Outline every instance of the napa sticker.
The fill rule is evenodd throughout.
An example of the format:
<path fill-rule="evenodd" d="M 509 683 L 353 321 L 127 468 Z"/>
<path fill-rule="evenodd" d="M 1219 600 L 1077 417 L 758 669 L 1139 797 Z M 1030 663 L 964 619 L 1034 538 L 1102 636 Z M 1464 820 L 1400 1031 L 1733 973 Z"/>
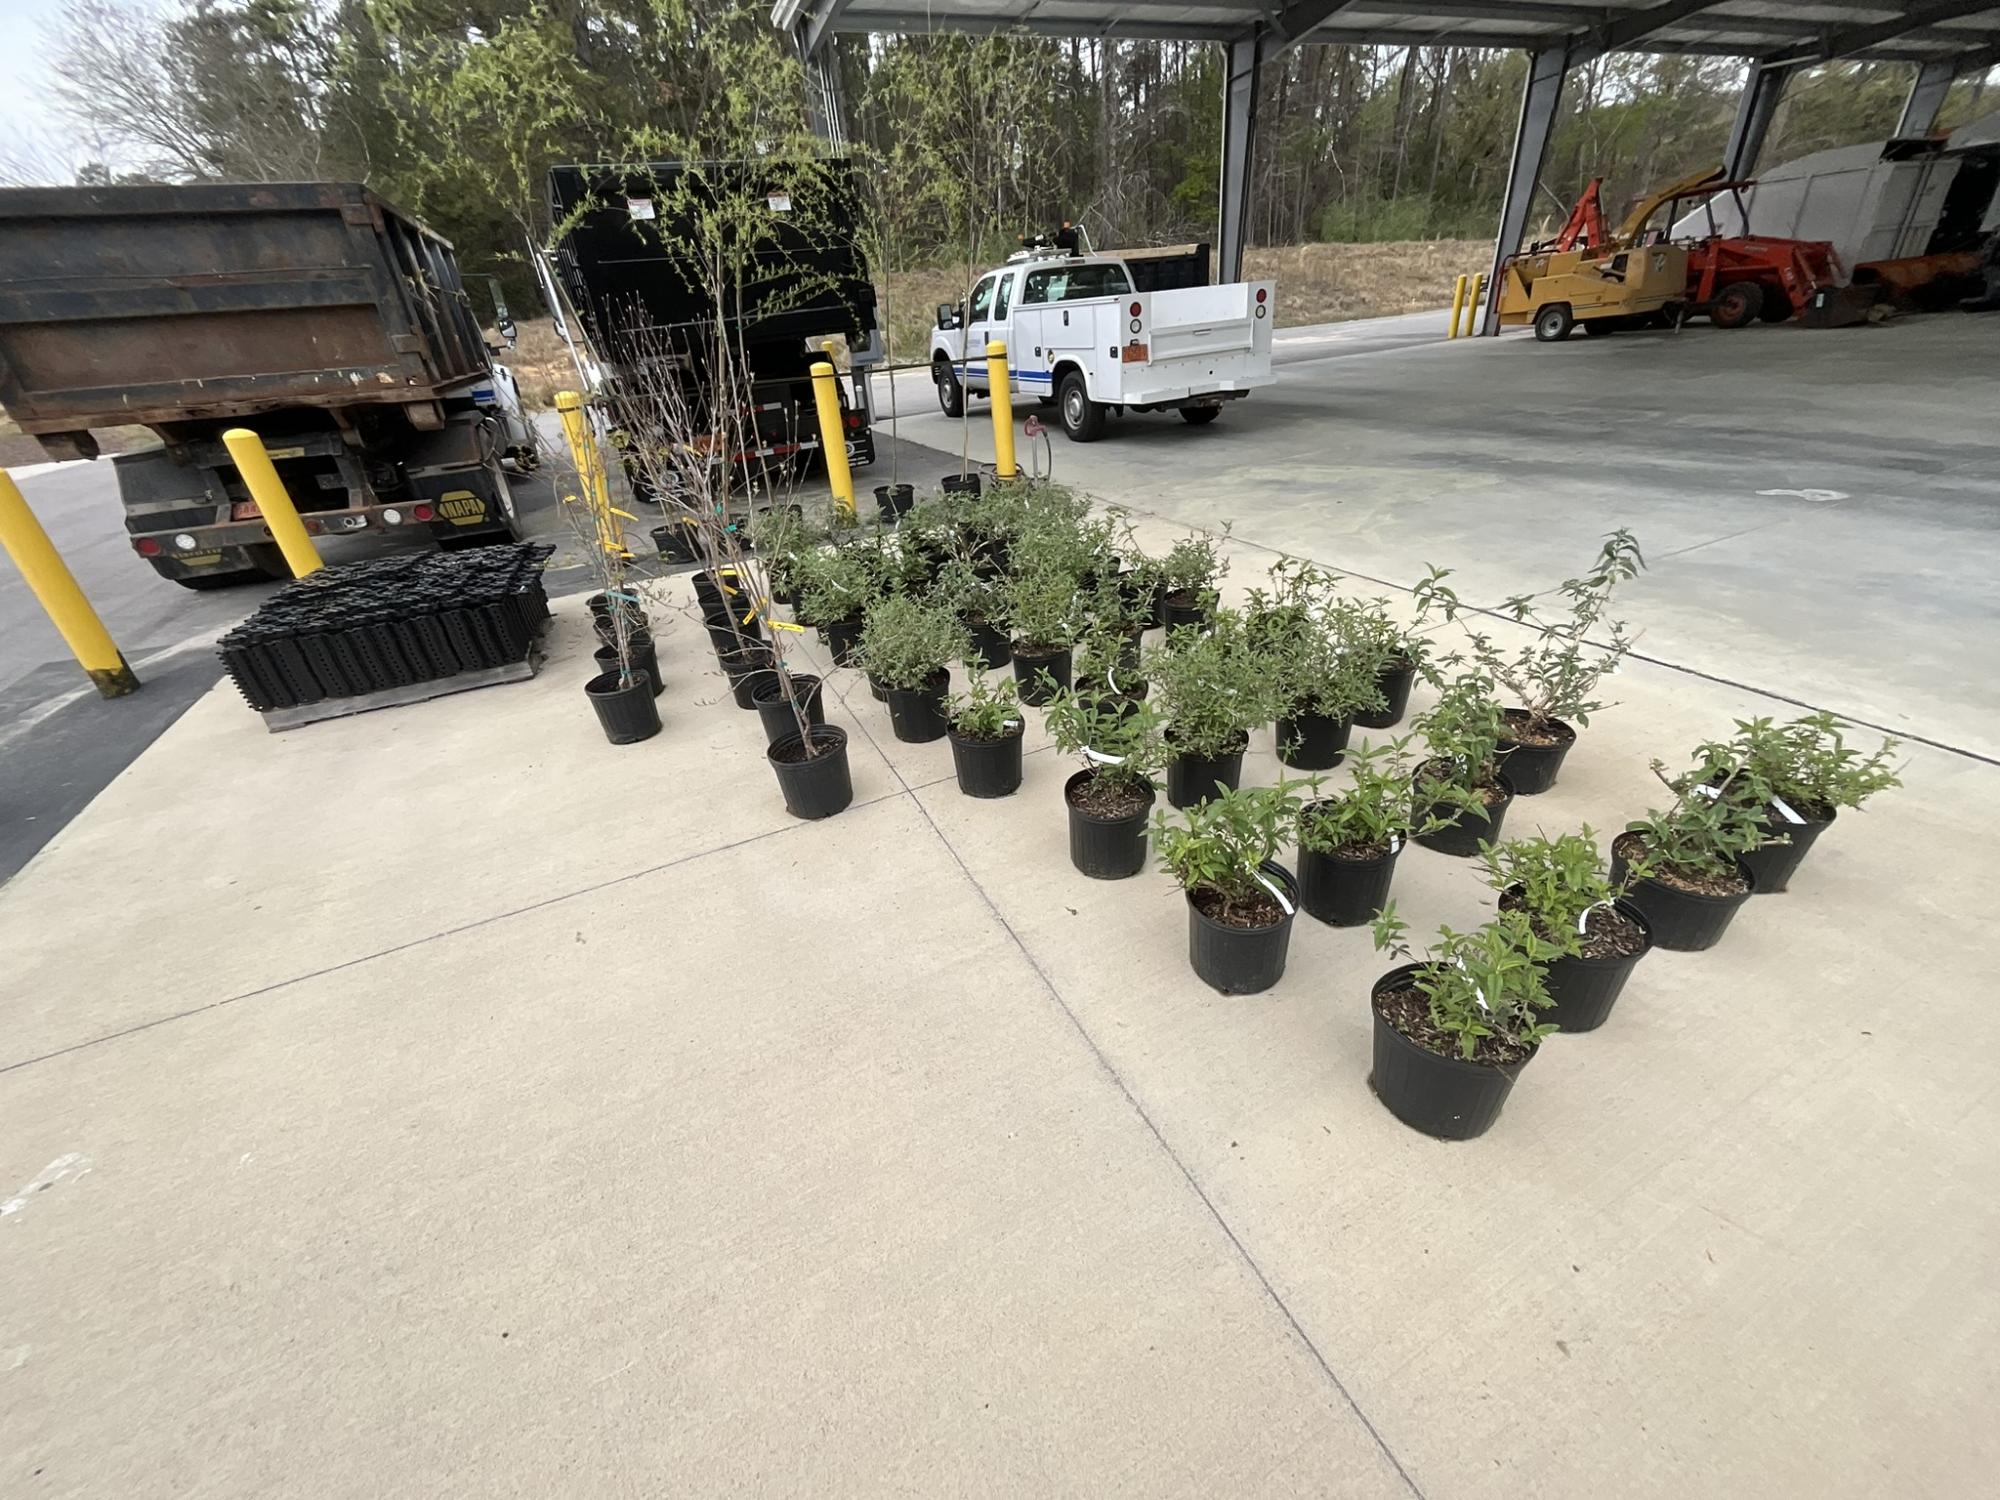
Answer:
<path fill-rule="evenodd" d="M 486 516 L 486 504 L 480 497 L 471 492 L 462 490 L 444 493 L 439 502 L 439 513 L 454 525 L 462 526 L 476 524 L 484 520 Z"/>

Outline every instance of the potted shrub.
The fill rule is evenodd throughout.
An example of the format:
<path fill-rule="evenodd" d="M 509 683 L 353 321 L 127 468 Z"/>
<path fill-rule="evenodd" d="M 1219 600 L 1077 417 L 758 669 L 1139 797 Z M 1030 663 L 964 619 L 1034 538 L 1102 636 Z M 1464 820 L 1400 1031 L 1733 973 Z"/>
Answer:
<path fill-rule="evenodd" d="M 1352 720 L 1356 726 L 1385 729 L 1399 723 L 1406 712 L 1413 681 L 1426 664 L 1429 644 L 1417 630 L 1401 625 L 1390 615 L 1387 600 L 1374 599 L 1364 601 L 1342 600 L 1336 605 L 1335 626 L 1342 651 L 1354 659 L 1359 673 L 1373 678 L 1375 690 L 1366 706 L 1357 710 Z"/>
<path fill-rule="evenodd" d="M 1069 687 L 1072 679 L 1072 642 L 1075 629 L 1076 583 L 1073 575 L 1052 567 L 1040 567 L 1011 577 L 1004 587 L 1004 611 L 1011 633 L 1010 653 L 1022 703 L 1038 706 L 1049 704 L 1056 693 Z"/>
<path fill-rule="evenodd" d="M 1176 542 L 1158 566 L 1163 593 L 1161 600 L 1161 623 L 1170 631 L 1180 626 L 1205 624 L 1212 617 L 1219 600 L 1218 584 L 1228 569 L 1220 549 L 1229 532 L 1226 525 L 1222 537 L 1198 532 Z"/>
<path fill-rule="evenodd" d="M 1657 947 L 1677 951 L 1700 951 L 1714 946 L 1755 888 L 1755 879 L 1742 857 L 1761 845 L 1768 835 L 1760 813 L 1770 797 L 1770 786 L 1738 759 L 1732 746 L 1709 744 L 1698 750 L 1694 769 L 1669 780 L 1661 762 L 1653 762 L 1653 772 L 1675 794 L 1671 805 L 1631 824 L 1613 841 L 1611 879 L 1647 920 Z"/>
<path fill-rule="evenodd" d="M 968 642 L 959 620 L 947 608 L 901 595 L 891 595 L 868 606 L 858 656 L 870 678 L 883 687 L 894 733 L 900 741 L 923 744 L 944 737 L 950 724 L 945 707 L 950 680 L 949 662 L 965 653 Z"/>
<path fill-rule="evenodd" d="M 1481 843 L 1496 840 L 1514 791 L 1499 767 L 1496 751 L 1504 722 L 1486 679 L 1476 673 L 1465 673 L 1446 684 L 1433 708 L 1416 722 L 1431 754 L 1417 769 L 1415 780 L 1416 818 L 1432 825 L 1417 834 L 1417 841 L 1438 852 L 1465 857 L 1478 853 Z"/>
<path fill-rule="evenodd" d="M 1005 605 L 998 583 L 982 575 L 969 557 L 953 557 L 940 566 L 927 597 L 951 610 L 964 626 L 970 641 L 967 665 L 976 657 L 982 665 L 981 670 L 1009 665 L 1013 657 L 1008 633 L 994 622 L 1005 618 Z"/>
<path fill-rule="evenodd" d="M 1356 714 L 1383 702 L 1377 680 L 1379 663 L 1345 648 L 1332 575 L 1310 563 L 1286 558 L 1272 568 L 1273 591 L 1253 590 L 1245 628 L 1272 688 L 1276 714 L 1276 747 L 1279 760 L 1289 768 L 1328 770 L 1342 762 Z"/>
<path fill-rule="evenodd" d="M 1084 875 L 1099 879 L 1119 879 L 1136 874 L 1145 864 L 1147 819 L 1156 798 L 1155 779 L 1165 757 L 1158 716 L 1147 704 L 1130 713 L 1103 710 L 1093 699 L 1067 690 L 1052 700 L 1046 723 L 1060 750 L 1082 757 L 1085 766 L 1065 781 L 1064 795 L 1068 813 L 1071 863 Z"/>
<path fill-rule="evenodd" d="M 1603 623 L 1614 588 L 1643 568 L 1643 559 L 1632 534 L 1622 529 L 1609 535 L 1587 576 L 1565 580 L 1555 592 L 1564 605 L 1560 613 L 1536 606 L 1537 595 L 1517 595 L 1496 611 L 1532 633 L 1530 641 L 1510 651 L 1462 619 L 1466 609 L 1443 581 L 1448 573 L 1435 569 L 1416 591 L 1421 606 L 1441 608 L 1445 619 L 1463 623 L 1477 666 L 1514 699 L 1515 706 L 1503 708 L 1504 731 L 1501 740 L 1509 779 L 1518 795 L 1533 795 L 1552 786 L 1579 727 L 1587 727 L 1590 714 L 1607 706 L 1594 697 L 1602 677 L 1616 670 L 1632 644 L 1622 621 L 1608 623 L 1609 644 L 1593 647 L 1586 638 Z"/>
<path fill-rule="evenodd" d="M 1017 685 L 1011 677 L 987 675 L 976 656 L 967 662 L 968 692 L 951 698 L 949 734 L 958 784 L 963 795 L 984 799 L 1008 796 L 1019 788 L 1023 777 L 1022 745 L 1026 723 L 1018 702 Z"/>
<path fill-rule="evenodd" d="M 1198 978 L 1224 994 L 1255 994 L 1273 987 L 1283 975 L 1298 892 L 1293 876 L 1273 859 L 1281 841 L 1291 831 L 1301 806 L 1295 783 L 1280 782 L 1277 786 L 1229 790 L 1181 811 L 1177 821 L 1156 813 L 1153 826 L 1161 865 L 1181 885 L 1189 912 L 1189 960 Z"/>
<path fill-rule="evenodd" d="M 1219 787 L 1238 786 L 1249 728 L 1270 719 L 1271 687 L 1247 642 L 1241 617 L 1232 611 L 1216 611 L 1209 632 L 1169 629 L 1165 645 L 1147 654 L 1143 669 L 1157 692 L 1156 701 L 1166 721 L 1168 800 L 1181 809 L 1215 794 Z"/>
<path fill-rule="evenodd" d="M 1314 918 L 1333 926 L 1357 926 L 1372 922 L 1388 900 L 1397 856 L 1414 832 L 1431 830 L 1442 820 L 1433 812 L 1419 821 L 1414 812 L 1409 736 L 1349 752 L 1351 782 L 1342 793 L 1305 804 L 1299 816 L 1297 833 L 1300 906 Z"/>
<path fill-rule="evenodd" d="M 1888 738 L 1869 756 L 1846 743 L 1843 732 L 1847 727 L 1830 714 L 1819 713 L 1777 726 L 1767 719 L 1739 721 L 1731 749 L 1755 781 L 1767 785 L 1769 796 L 1758 812 L 1766 840 L 1742 855 L 1758 894 L 1783 891 L 1800 862 L 1842 808 L 1855 809 L 1879 792 L 1902 784 L 1890 762 L 1899 742 Z"/>
<path fill-rule="evenodd" d="M 1129 711 L 1148 696 L 1151 687 L 1136 661 L 1129 660 L 1128 639 L 1114 627 L 1106 628 L 1093 622 L 1079 639 L 1074 653 L 1075 687 L 1079 693 L 1095 695 L 1103 707 L 1113 711 Z"/>
<path fill-rule="evenodd" d="M 793 565 L 799 621 L 819 627 L 837 666 L 853 666 L 867 606 L 883 593 L 880 552 L 850 542 L 813 549 L 800 555 Z"/>
<path fill-rule="evenodd" d="M 1605 1022 L 1635 964 L 1652 948 L 1651 928 L 1641 910 L 1623 898 L 1607 877 L 1597 841 L 1588 826 L 1579 833 L 1511 840 L 1481 851 L 1489 885 L 1498 893 L 1500 911 L 1525 915 L 1533 932 L 1557 954 L 1549 960 L 1543 981 L 1553 1004 L 1543 1018 L 1564 1032 L 1592 1031 Z"/>
<path fill-rule="evenodd" d="M 1461 1140 L 1480 1136 L 1495 1123 L 1515 1080 L 1553 1028 L 1541 1016 L 1550 1004 L 1541 967 L 1555 952 L 1535 934 L 1524 912 L 1503 912 L 1470 933 L 1443 928 L 1423 958 L 1391 970 L 1372 986 L 1373 1062 L 1370 1083 L 1382 1103 L 1402 1122 L 1434 1138 Z M 1405 925 L 1396 915 L 1393 901 L 1375 921 L 1376 946 L 1409 958 Z"/>

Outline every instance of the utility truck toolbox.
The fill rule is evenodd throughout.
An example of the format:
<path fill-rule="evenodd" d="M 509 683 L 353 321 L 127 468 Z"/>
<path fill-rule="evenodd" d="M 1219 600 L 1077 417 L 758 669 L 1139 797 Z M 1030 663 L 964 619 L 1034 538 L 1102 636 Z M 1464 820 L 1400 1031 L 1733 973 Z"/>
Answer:
<path fill-rule="evenodd" d="M 1177 410 L 1190 425 L 1202 425 L 1218 417 L 1223 404 L 1274 382 L 1271 355 L 1275 285 L 1266 281 L 1218 285 L 1170 285 L 1188 275 L 1193 256 L 1152 257 L 1143 279 L 1122 256 L 1070 255 L 1037 249 L 1026 251 L 979 279 L 967 304 L 939 306 L 930 348 L 931 370 L 946 415 L 963 415 L 965 395 L 988 396 L 990 379 L 984 355 L 988 341 L 1005 341 L 1011 393 L 1035 396 L 1055 405 L 1066 433 L 1075 442 L 1100 437 L 1107 412 Z M 1206 247 L 1196 247 L 1201 276 L 1206 274 Z"/>

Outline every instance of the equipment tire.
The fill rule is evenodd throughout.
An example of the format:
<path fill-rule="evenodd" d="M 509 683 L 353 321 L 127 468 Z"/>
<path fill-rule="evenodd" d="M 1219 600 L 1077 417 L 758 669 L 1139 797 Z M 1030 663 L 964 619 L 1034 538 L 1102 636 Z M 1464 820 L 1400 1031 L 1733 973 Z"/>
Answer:
<path fill-rule="evenodd" d="M 1575 320 L 1569 303 L 1549 304 L 1537 310 L 1533 326 L 1535 339 L 1542 342 L 1558 342 L 1568 338 L 1575 325 Z"/>
<path fill-rule="evenodd" d="M 1763 289 L 1763 297 L 1758 316 L 1765 323 L 1782 323 L 1791 319 L 1795 311 L 1790 296 L 1780 285 L 1766 285 Z"/>
<path fill-rule="evenodd" d="M 1221 408 L 1217 406 L 1206 406 L 1202 407 L 1184 407 L 1179 409 L 1182 420 L 1192 426 L 1206 425 L 1216 420 L 1221 415 Z"/>
<path fill-rule="evenodd" d="M 943 359 L 933 361 L 933 377 L 936 384 L 941 408 L 945 416 L 952 418 L 963 417 L 965 409 L 965 392 L 949 362 Z"/>
<path fill-rule="evenodd" d="M 1586 335 L 1600 337 L 1608 336 L 1621 331 L 1624 326 L 1621 319 L 1613 317 L 1584 320 L 1582 326 Z"/>
<path fill-rule="evenodd" d="M 1072 441 L 1085 443 L 1097 440 L 1102 434 L 1105 417 L 1105 407 L 1090 398 L 1085 378 L 1079 371 L 1072 369 L 1064 373 L 1057 389 L 1060 417 L 1066 434 Z"/>
<path fill-rule="evenodd" d="M 1763 304 L 1764 288 L 1755 281 L 1741 281 L 1724 286 L 1709 306 L 1709 318 L 1712 326 L 1725 329 L 1742 328 L 1760 314 Z"/>

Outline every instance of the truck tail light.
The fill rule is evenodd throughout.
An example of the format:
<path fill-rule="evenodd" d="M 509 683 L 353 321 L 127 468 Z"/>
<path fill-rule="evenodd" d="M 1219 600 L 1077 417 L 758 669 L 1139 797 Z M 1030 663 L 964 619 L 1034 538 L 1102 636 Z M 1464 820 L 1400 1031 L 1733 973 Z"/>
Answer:
<path fill-rule="evenodd" d="M 429 504 L 417 504 L 412 511 L 412 515 L 417 522 L 428 522 L 434 519 L 436 510 Z"/>
<path fill-rule="evenodd" d="M 305 528 L 309 534 L 319 535 L 324 533 L 324 524 L 320 520 L 312 518 L 304 518 Z"/>
<path fill-rule="evenodd" d="M 1255 299 L 1258 304 L 1262 304 L 1266 302 L 1268 298 L 1268 289 L 1259 287 L 1256 292 Z"/>
<path fill-rule="evenodd" d="M 135 540 L 134 545 L 137 552 L 141 555 L 150 557 L 159 555 L 162 549 L 160 544 L 155 538 L 147 537 Z"/>
<path fill-rule="evenodd" d="M 861 425 L 861 419 L 859 414 L 855 412 L 846 413 L 845 424 L 849 429 L 858 429 Z"/>
<path fill-rule="evenodd" d="M 1137 301 L 1130 304 L 1129 313 L 1132 318 L 1139 318 L 1142 314 L 1142 304 Z"/>

